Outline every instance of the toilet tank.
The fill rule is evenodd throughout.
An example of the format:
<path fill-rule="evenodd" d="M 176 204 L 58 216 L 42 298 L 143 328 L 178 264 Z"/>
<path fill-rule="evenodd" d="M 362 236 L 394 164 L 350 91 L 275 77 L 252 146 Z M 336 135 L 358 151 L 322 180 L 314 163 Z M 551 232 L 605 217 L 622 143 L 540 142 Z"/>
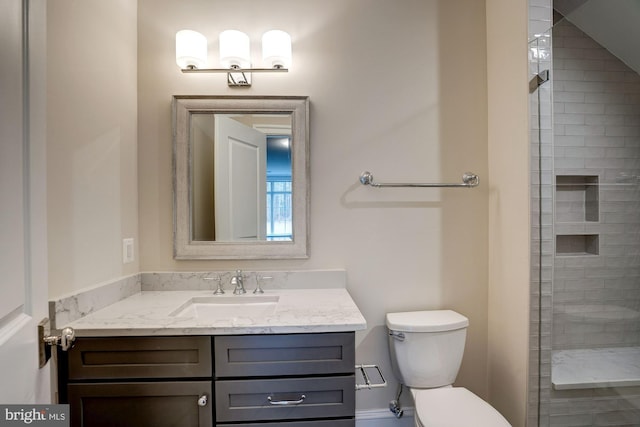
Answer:
<path fill-rule="evenodd" d="M 387 313 L 386 321 L 389 332 L 389 344 L 391 360 L 394 372 L 399 381 L 406 386 L 414 388 L 432 388 L 445 386 L 453 384 L 460 368 L 464 350 L 468 320 L 465 316 L 450 310 L 437 310 L 433 311 L 419 311 L 395 313 Z"/>

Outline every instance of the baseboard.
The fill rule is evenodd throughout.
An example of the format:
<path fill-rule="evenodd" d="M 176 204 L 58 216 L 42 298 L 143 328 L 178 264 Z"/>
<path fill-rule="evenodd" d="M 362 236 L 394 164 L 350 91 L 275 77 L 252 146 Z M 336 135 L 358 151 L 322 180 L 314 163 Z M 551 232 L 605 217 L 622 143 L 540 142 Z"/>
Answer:
<path fill-rule="evenodd" d="M 396 418 L 394 414 L 390 412 L 388 408 L 356 411 L 356 427 L 414 427 L 414 408 L 410 407 L 408 408 L 403 408 L 403 416 L 400 418 Z"/>

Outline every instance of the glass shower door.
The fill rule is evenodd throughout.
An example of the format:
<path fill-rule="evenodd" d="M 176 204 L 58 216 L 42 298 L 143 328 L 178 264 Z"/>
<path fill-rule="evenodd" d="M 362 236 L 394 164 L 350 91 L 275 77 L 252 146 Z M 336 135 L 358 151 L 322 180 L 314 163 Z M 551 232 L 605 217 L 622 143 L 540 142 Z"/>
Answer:
<path fill-rule="evenodd" d="M 531 312 L 530 391 L 527 426 L 547 425 L 548 419 L 545 408 L 548 404 L 550 391 L 551 330 L 550 326 L 553 255 L 553 186 L 552 173 L 553 159 L 551 111 L 552 106 L 550 72 L 551 68 L 551 43 L 550 33 L 543 32 L 530 41 L 528 48 L 529 68 L 529 93 L 531 133 L 530 137 L 531 171 L 530 183 L 531 188 Z"/>
<path fill-rule="evenodd" d="M 625 27 L 621 19 L 606 18 L 616 8 L 599 0 L 591 0 L 571 9 L 553 27 L 554 169 L 555 191 L 554 218 L 555 240 L 553 297 L 552 388 L 550 417 L 553 425 L 640 425 L 640 180 L 640 75 L 626 63 L 635 59 L 616 56 L 617 46 L 601 33 L 605 22 L 612 21 L 616 32 Z M 640 11 L 640 2 L 622 2 L 633 8 L 624 14 Z M 561 11 L 565 3 L 556 2 Z"/>
<path fill-rule="evenodd" d="M 553 61 L 549 63 L 551 82 L 537 89 L 535 126 L 538 130 L 537 146 L 532 138 L 532 199 L 540 214 L 532 222 L 532 237 L 537 237 L 534 247 L 537 293 L 532 291 L 532 338 L 537 344 L 535 351 L 537 372 L 530 377 L 538 383 L 530 405 L 530 414 L 535 411 L 537 419 L 529 418 L 529 425 L 552 426 L 640 426 L 640 74 L 640 37 L 635 28 L 640 28 L 640 2 L 633 0 L 555 0 L 555 21 L 551 32 Z M 545 103 L 550 107 L 550 135 L 545 134 Z M 620 37 L 609 37 L 606 23 Z M 551 225 L 546 224 L 547 208 L 551 213 Z M 618 47 L 614 39 L 624 42 L 625 48 Z M 539 48 L 540 40 L 529 49 Z M 548 101 L 544 92 L 546 87 L 549 91 Z"/>

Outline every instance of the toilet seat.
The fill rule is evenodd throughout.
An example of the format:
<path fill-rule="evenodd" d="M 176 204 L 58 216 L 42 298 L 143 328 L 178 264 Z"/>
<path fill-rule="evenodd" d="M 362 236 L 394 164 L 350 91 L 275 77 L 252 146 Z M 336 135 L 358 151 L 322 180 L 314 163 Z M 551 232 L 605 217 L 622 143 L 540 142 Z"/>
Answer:
<path fill-rule="evenodd" d="M 459 427 L 463 426 L 484 427 L 512 427 L 505 418 L 495 409 L 486 402 L 470 391 L 462 387 L 446 387 L 442 388 L 411 390 L 415 400 L 416 417 L 416 425 L 420 427 Z"/>

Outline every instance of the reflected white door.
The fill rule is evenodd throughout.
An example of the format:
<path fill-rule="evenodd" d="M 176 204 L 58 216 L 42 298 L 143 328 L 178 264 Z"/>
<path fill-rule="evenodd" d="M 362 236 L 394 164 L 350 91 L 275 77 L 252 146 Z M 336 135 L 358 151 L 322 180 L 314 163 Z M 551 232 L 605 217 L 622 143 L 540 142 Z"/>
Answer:
<path fill-rule="evenodd" d="M 45 104 L 44 97 L 44 47 L 45 0 L 3 0 L 0 4 L 0 104 L 0 359 L 0 403 L 50 403 L 50 379 L 49 367 L 38 369 L 37 323 L 47 316 L 46 219 L 46 163 L 44 137 Z M 29 5 L 30 39 L 30 52 L 23 51 L 23 8 Z M 29 58 L 30 67 L 25 67 L 23 60 Z M 24 75 L 27 69 L 31 70 L 30 76 Z"/>
<path fill-rule="evenodd" d="M 228 117 L 216 113 L 215 118 L 214 188 L 215 218 L 215 241 L 266 240 L 266 135 L 248 126 L 242 124 Z"/>

